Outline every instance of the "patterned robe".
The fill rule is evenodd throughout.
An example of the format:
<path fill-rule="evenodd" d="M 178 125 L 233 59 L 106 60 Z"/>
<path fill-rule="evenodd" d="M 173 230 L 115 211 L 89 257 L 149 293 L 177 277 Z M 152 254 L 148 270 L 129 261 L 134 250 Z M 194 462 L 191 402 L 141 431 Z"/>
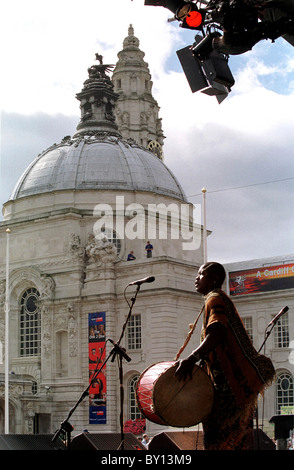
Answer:
<path fill-rule="evenodd" d="M 270 384 L 274 377 L 275 373 L 271 360 L 260 354 L 255 350 L 234 305 L 227 295 L 222 290 L 218 289 L 208 294 L 206 298 L 201 337 L 202 341 L 216 324 L 222 324 L 226 330 L 225 340 L 223 344 L 219 345 L 205 358 L 204 366 L 214 384 L 215 390 L 215 398 L 212 412 L 208 419 L 203 423 L 204 437 L 204 445 L 206 450 L 248 450 L 253 449 L 253 417 L 257 402 L 258 394 L 264 390 L 265 386 Z"/>

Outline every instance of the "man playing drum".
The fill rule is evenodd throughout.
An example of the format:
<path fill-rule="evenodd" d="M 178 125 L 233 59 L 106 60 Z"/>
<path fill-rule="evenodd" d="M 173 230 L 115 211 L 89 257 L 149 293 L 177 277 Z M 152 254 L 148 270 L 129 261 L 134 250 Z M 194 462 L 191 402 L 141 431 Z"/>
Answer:
<path fill-rule="evenodd" d="M 191 374 L 196 362 L 201 361 L 201 365 L 205 368 L 213 383 L 215 391 L 212 411 L 207 419 L 203 420 L 204 444 L 205 450 L 248 450 L 253 449 L 253 416 L 257 403 L 258 394 L 268 385 L 272 382 L 275 372 L 271 360 L 260 354 L 255 350 L 232 301 L 220 288 L 225 280 L 225 271 L 222 265 L 218 263 L 212 262 L 201 266 L 195 280 L 195 290 L 205 296 L 205 306 L 200 345 L 188 357 L 179 361 L 175 374 L 179 380 L 186 380 Z"/>

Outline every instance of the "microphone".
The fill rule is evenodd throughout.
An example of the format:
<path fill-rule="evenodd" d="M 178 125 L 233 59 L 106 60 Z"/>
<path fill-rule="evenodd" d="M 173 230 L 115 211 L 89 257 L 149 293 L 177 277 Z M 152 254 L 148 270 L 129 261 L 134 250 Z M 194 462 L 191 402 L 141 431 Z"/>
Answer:
<path fill-rule="evenodd" d="M 127 354 L 124 349 L 125 348 L 122 348 L 115 342 L 111 339 L 109 339 L 109 340 L 113 346 L 114 346 L 113 351 L 116 355 L 117 352 L 119 354 L 129 362 L 131 361 L 131 359 Z M 112 363 L 113 362 L 115 358 L 115 354 L 112 359 Z"/>
<path fill-rule="evenodd" d="M 155 278 L 156 277 L 150 276 L 136 281 L 134 281 L 128 284 L 129 286 L 134 285 L 140 286 L 141 284 L 145 283 L 149 283 L 154 282 Z"/>
<path fill-rule="evenodd" d="M 285 306 L 273 319 L 269 324 L 268 326 L 273 325 L 276 323 L 280 316 L 281 316 L 289 310 L 289 307 L 287 306 Z"/>

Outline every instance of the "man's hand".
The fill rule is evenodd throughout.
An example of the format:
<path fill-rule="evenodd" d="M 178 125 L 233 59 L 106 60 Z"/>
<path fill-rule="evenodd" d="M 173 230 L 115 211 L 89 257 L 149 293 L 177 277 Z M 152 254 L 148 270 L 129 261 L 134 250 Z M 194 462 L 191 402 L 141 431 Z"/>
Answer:
<path fill-rule="evenodd" d="M 195 358 L 191 353 L 191 355 L 184 359 L 179 361 L 176 363 L 177 367 L 176 371 L 175 372 L 175 376 L 179 379 L 177 380 L 182 380 L 186 381 L 188 377 L 189 378 L 192 379 L 192 372 L 196 362 Z"/>

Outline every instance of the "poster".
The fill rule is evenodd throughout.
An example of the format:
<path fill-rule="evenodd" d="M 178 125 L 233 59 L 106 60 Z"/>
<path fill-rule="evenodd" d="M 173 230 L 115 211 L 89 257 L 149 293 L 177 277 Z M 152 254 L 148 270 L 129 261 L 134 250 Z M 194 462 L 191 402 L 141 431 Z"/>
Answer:
<path fill-rule="evenodd" d="M 229 273 L 229 285 L 230 295 L 234 296 L 237 295 L 242 295 L 259 293 L 272 291 L 276 291 L 294 288 L 294 263 L 284 264 L 270 266 L 265 266 L 248 270 L 243 270 Z"/>
<path fill-rule="evenodd" d="M 97 312 L 88 314 L 88 321 L 89 335 L 88 340 L 89 362 L 89 382 L 93 378 L 105 360 L 106 350 L 106 317 L 105 312 Z M 95 379 L 89 390 L 89 424 L 106 424 L 106 394 L 107 390 L 106 383 L 106 366 L 104 366 Z"/>

